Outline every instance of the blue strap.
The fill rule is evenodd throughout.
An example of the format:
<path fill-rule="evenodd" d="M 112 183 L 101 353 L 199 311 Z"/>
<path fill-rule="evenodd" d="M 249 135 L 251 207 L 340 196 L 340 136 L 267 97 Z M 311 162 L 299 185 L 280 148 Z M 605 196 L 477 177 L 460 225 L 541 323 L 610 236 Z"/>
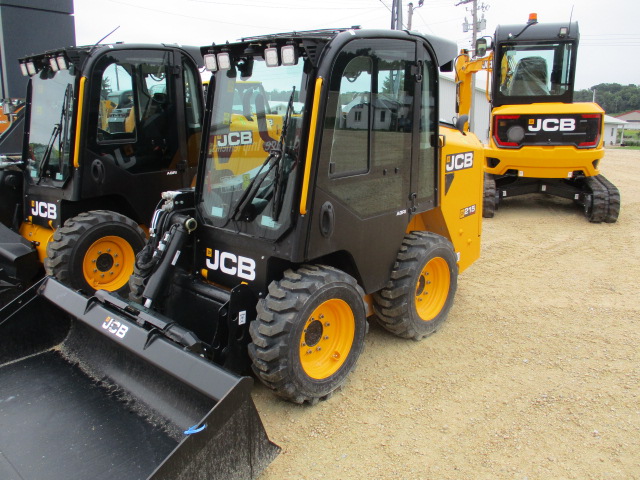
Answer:
<path fill-rule="evenodd" d="M 185 436 L 186 435 L 189 435 L 201 432 L 202 431 L 206 428 L 206 424 L 203 424 L 199 426 L 197 424 L 195 425 L 190 427 L 188 430 L 184 431 Z"/>

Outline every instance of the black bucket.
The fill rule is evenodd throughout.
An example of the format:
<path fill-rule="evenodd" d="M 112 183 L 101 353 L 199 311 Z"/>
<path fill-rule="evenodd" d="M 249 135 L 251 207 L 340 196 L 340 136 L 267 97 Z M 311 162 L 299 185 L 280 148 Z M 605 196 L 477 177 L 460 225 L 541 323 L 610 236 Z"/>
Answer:
<path fill-rule="evenodd" d="M 46 278 L 0 311 L 0 480 L 141 479 L 253 479 L 278 455 L 279 448 L 269 440 L 250 395 L 253 382 L 250 378 L 236 376 L 160 335 L 154 335 L 121 312 L 79 294 L 50 278 Z"/>

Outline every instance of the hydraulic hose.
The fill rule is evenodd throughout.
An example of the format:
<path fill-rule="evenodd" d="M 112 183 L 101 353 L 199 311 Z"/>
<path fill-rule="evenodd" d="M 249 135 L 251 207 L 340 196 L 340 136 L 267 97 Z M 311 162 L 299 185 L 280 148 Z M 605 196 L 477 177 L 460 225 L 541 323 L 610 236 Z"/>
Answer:
<path fill-rule="evenodd" d="M 197 227 L 197 223 L 194 218 L 182 215 L 176 215 L 174 218 L 175 222 L 159 242 L 154 253 L 154 257 L 159 257 L 159 263 L 156 269 L 149 279 L 143 292 L 144 306 L 149 308 L 154 302 L 163 292 L 166 284 L 176 267 L 182 249 L 190 233 Z"/>

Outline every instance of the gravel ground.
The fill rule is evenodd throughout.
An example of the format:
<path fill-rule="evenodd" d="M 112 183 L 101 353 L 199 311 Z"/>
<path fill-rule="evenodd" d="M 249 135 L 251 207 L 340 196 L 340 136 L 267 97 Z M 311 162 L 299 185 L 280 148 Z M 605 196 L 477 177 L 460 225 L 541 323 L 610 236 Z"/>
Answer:
<path fill-rule="evenodd" d="M 457 296 L 447 321 L 439 332 L 421 342 L 401 340 L 372 324 L 359 364 L 343 388 L 330 399 L 313 407 L 292 405 L 273 396 L 264 386 L 256 385 L 253 396 L 270 438 L 283 449 L 259 480 L 366 479 L 640 479 L 640 316 L 638 280 L 640 269 L 640 151 L 608 149 L 601 170 L 621 190 L 622 208 L 617 224 L 590 224 L 571 202 L 544 196 L 528 196 L 506 200 L 493 218 L 484 221 L 482 258 L 460 276 Z"/>

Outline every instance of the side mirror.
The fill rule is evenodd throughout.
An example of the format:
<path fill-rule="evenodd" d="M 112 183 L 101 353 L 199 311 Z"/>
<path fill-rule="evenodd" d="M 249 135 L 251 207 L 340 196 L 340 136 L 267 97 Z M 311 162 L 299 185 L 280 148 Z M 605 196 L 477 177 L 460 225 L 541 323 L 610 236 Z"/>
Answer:
<path fill-rule="evenodd" d="M 463 115 L 456 119 L 454 124 L 455 128 L 459 130 L 463 135 L 466 135 L 464 126 L 468 123 L 469 119 L 468 115 Z"/>
<path fill-rule="evenodd" d="M 475 53 L 477 57 L 483 57 L 485 56 L 488 49 L 488 44 L 487 39 L 483 37 L 484 38 L 479 38 L 476 40 L 475 49 Z"/>

